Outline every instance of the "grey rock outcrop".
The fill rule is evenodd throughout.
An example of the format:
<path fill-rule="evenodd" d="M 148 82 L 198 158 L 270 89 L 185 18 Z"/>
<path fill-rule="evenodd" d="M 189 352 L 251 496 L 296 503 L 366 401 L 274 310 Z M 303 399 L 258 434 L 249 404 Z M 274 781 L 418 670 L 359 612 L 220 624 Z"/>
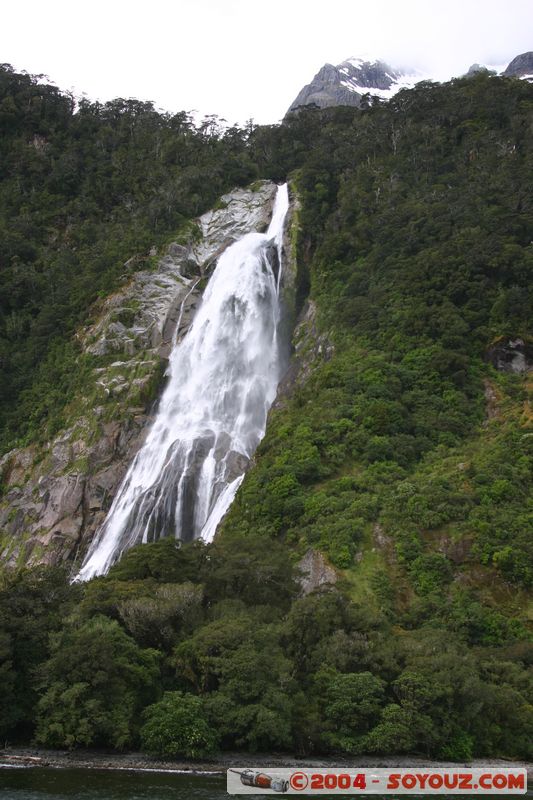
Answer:
<path fill-rule="evenodd" d="M 278 393 L 272 408 L 282 408 L 296 389 L 306 383 L 313 371 L 321 364 L 331 359 L 334 353 L 334 346 L 329 339 L 327 332 L 320 331 L 317 321 L 317 308 L 315 302 L 308 298 L 301 312 L 293 336 L 293 352 L 291 360 L 278 388 Z"/>
<path fill-rule="evenodd" d="M 503 73 L 504 76 L 513 77 L 511 76 L 523 78 L 528 77 L 533 80 L 533 51 L 529 51 L 515 57 L 509 64 Z"/>
<path fill-rule="evenodd" d="M 222 197 L 216 210 L 210 211 L 200 217 L 184 243 L 172 242 L 165 255 L 155 260 L 152 269 L 136 271 L 123 288 L 105 301 L 99 320 L 82 334 L 82 340 L 86 351 L 94 355 L 107 355 L 114 352 L 133 356 L 150 350 L 163 357 L 168 357 L 176 327 L 179 321 L 178 339 L 186 332 L 194 315 L 201 293 L 196 285 L 207 276 L 217 257 L 234 241 L 248 231 L 265 229 L 269 222 L 275 188 L 274 184 L 265 181 L 257 183 L 253 190 L 239 189 Z"/>
<path fill-rule="evenodd" d="M 342 86 L 340 74 L 338 68 L 330 64 L 325 64 L 314 77 L 310 83 L 303 87 L 291 105 L 289 111 L 294 111 L 304 106 L 315 105 L 321 108 L 342 105 L 359 106 L 362 95 L 354 92 Z"/>
<path fill-rule="evenodd" d="M 468 76 L 472 76 L 480 73 L 484 73 L 489 71 L 487 67 L 483 65 L 477 63 L 473 63 L 469 68 L 466 74 Z"/>
<path fill-rule="evenodd" d="M 518 337 L 514 339 L 506 339 L 502 338 L 489 348 L 487 352 L 487 359 L 494 367 L 500 371 L 518 374 L 523 374 L 533 371 L 533 345 L 525 341 L 522 338 Z"/>
<path fill-rule="evenodd" d="M 189 328 L 201 298 L 202 288 L 218 256 L 234 241 L 248 231 L 263 231 L 269 223 L 277 186 L 262 180 L 249 189 L 238 189 L 223 196 L 216 210 L 203 214 L 180 240 L 170 244 L 158 259 L 154 252 L 139 271 L 139 257 L 125 263 L 124 285 L 104 301 L 94 324 L 77 334 L 84 351 L 94 357 L 93 385 L 87 396 L 71 398 L 67 411 L 70 424 L 45 445 L 13 450 L 0 458 L 0 481 L 4 488 L 0 501 L 0 562 L 13 567 L 17 564 L 60 563 L 84 552 L 104 519 L 117 489 L 148 430 L 154 401 L 160 390 L 168 357 L 173 341 L 180 339 Z"/>
<path fill-rule="evenodd" d="M 311 592 L 326 588 L 333 585 L 337 582 L 338 578 L 336 570 L 327 561 L 324 555 L 319 550 L 309 549 L 298 563 L 297 567 L 300 572 L 300 576 L 299 581 L 302 595 L 310 594 Z"/>
<path fill-rule="evenodd" d="M 253 185 L 252 189 L 238 189 L 221 197 L 217 208 L 204 214 L 198 221 L 201 237 L 192 244 L 193 257 L 199 264 L 203 264 L 206 270 L 225 248 L 249 231 L 265 232 L 269 223 L 276 190 L 276 186 L 268 181 L 260 181 Z"/>

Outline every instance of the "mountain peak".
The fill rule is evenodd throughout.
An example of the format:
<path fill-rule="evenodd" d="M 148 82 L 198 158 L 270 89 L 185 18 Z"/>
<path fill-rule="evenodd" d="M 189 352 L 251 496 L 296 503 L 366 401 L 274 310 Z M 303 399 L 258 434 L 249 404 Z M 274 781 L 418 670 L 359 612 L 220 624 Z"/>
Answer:
<path fill-rule="evenodd" d="M 362 52 L 349 58 L 337 65 L 325 64 L 314 77 L 312 81 L 302 89 L 290 107 L 288 113 L 295 111 L 303 106 L 314 105 L 322 108 L 332 106 L 344 105 L 360 107 L 363 96 L 367 94 L 388 100 L 403 88 L 411 88 L 421 81 L 430 80 L 431 76 L 414 69 L 406 69 L 392 66 L 376 55 Z M 515 57 L 508 66 L 476 63 L 472 65 L 466 74 L 470 76 L 485 71 L 506 76 L 514 76 L 533 82 L 533 51 L 528 51 Z"/>
<path fill-rule="evenodd" d="M 306 105 L 315 105 L 322 107 L 341 105 L 359 106 L 363 95 L 370 94 L 387 100 L 402 88 L 410 88 L 425 77 L 414 70 L 407 71 L 390 65 L 380 58 L 365 53 L 347 59 L 336 66 L 325 64 L 309 84 L 302 89 L 290 107 L 289 112 Z"/>
<path fill-rule="evenodd" d="M 510 63 L 504 71 L 503 75 L 508 77 L 511 76 L 523 78 L 529 80 L 533 80 L 533 51 L 529 51 L 515 57 Z"/>
<path fill-rule="evenodd" d="M 385 64 L 386 62 L 380 57 L 375 55 L 368 52 L 360 52 L 358 56 L 353 56 L 345 60 L 343 63 L 350 63 L 355 66 L 359 66 L 363 64 Z"/>

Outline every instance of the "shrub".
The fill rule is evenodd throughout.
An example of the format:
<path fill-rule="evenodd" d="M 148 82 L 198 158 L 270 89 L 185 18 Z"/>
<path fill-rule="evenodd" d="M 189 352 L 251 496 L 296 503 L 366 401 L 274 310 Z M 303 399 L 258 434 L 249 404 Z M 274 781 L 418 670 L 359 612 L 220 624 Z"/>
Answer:
<path fill-rule="evenodd" d="M 160 701 L 148 707 L 143 714 L 145 722 L 141 730 L 142 747 L 149 752 L 162 757 L 172 757 L 203 758 L 213 754 L 218 746 L 217 733 L 209 725 L 205 716 L 202 700 L 191 694 L 175 691 L 165 693 Z"/>

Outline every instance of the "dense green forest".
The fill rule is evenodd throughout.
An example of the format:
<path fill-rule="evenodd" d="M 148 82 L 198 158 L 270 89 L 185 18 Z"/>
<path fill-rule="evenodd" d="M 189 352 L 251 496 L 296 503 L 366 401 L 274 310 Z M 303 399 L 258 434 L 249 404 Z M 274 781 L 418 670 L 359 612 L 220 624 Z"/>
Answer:
<path fill-rule="evenodd" d="M 196 128 L 185 115 L 161 115 L 149 104 L 123 100 L 104 105 L 80 102 L 28 76 L 1 72 L 1 187 L 0 356 L 4 447 L 60 424 L 62 403 L 84 375 L 72 334 L 93 313 L 91 304 L 116 285 L 125 259 L 165 239 L 227 189 L 257 178 L 290 179 L 299 197 L 298 306 L 313 299 L 322 347 L 313 349 L 313 333 L 300 326 L 311 369 L 307 381 L 297 383 L 272 412 L 266 437 L 214 544 L 183 546 L 168 540 L 132 549 L 109 574 L 83 585 L 69 585 L 67 571 L 55 567 L 6 573 L 0 578 L 0 734 L 10 741 L 33 740 L 49 746 L 139 747 L 160 755 L 208 756 L 219 748 L 309 753 L 412 753 L 461 760 L 477 756 L 533 757 L 533 552 L 531 380 L 494 369 L 489 349 L 511 337 L 530 342 L 533 211 L 533 85 L 483 74 L 442 85 L 423 84 L 384 103 L 369 102 L 367 108 L 306 109 L 277 126 L 222 130 L 213 119 Z M 321 551 L 339 572 L 336 585 L 302 596 L 297 562 L 310 547 Z"/>

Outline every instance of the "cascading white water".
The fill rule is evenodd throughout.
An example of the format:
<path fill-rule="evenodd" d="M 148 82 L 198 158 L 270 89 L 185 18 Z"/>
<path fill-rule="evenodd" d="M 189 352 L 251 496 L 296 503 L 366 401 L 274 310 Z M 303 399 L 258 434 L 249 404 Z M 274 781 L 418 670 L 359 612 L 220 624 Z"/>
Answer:
<path fill-rule="evenodd" d="M 81 581 L 105 573 L 124 551 L 135 544 L 171 536 L 187 541 L 197 538 L 211 541 L 241 482 L 248 462 L 265 433 L 267 413 L 275 397 L 281 369 L 278 337 L 281 254 L 284 222 L 288 207 L 287 184 L 278 188 L 271 224 L 266 234 L 249 233 L 226 250 L 220 258 L 204 294 L 202 303 L 187 334 L 172 350 L 169 366 L 170 379 L 161 399 L 156 418 L 144 444 L 132 462 L 104 523 L 94 540 L 78 576 Z"/>

